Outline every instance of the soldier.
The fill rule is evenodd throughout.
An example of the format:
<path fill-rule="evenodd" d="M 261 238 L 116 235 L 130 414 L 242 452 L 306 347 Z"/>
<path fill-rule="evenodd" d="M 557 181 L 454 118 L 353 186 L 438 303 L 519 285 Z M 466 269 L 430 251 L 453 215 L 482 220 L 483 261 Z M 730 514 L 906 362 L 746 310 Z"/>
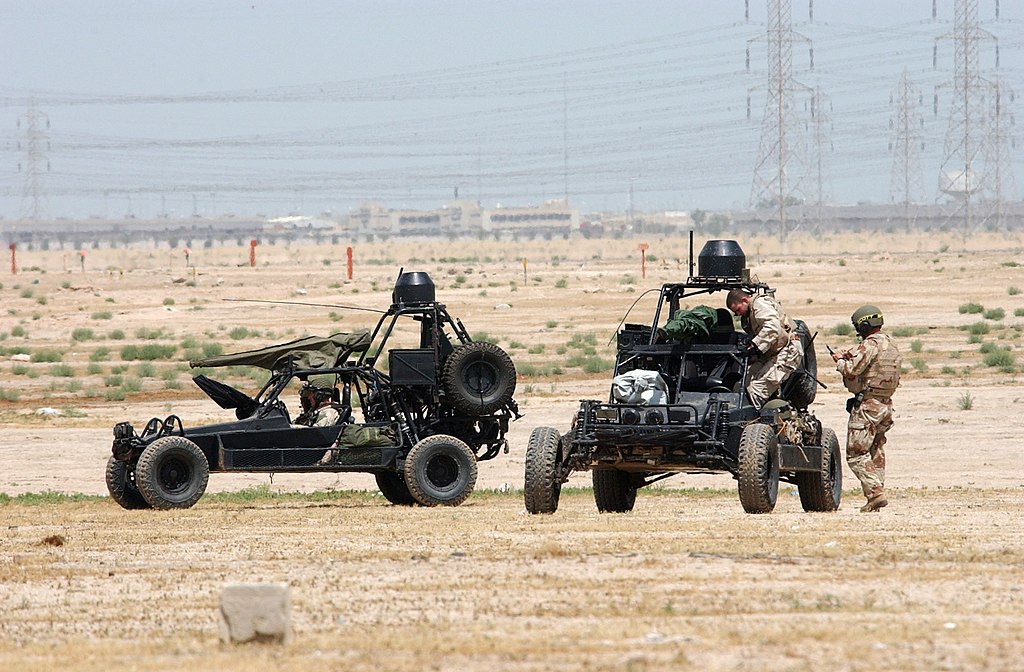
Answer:
<path fill-rule="evenodd" d="M 333 389 L 328 387 L 321 387 L 306 383 L 300 391 L 300 401 L 303 412 L 295 419 L 295 424 L 304 426 L 317 427 L 329 426 L 337 423 L 340 419 L 340 412 L 332 405 L 333 397 Z"/>
<path fill-rule="evenodd" d="M 860 512 L 876 512 L 888 504 L 884 490 L 886 432 L 893 426 L 891 397 L 899 385 L 901 368 L 901 356 L 895 343 L 888 335 L 880 332 L 884 320 L 880 309 L 872 305 L 863 305 L 852 314 L 851 321 L 862 341 L 855 350 L 846 349 L 831 354 L 847 389 L 856 396 L 848 400 L 847 409 L 850 413 L 847 440 L 847 463 L 860 481 L 867 503 L 860 508 Z"/>
<path fill-rule="evenodd" d="M 784 380 L 800 367 L 803 360 L 803 347 L 794 324 L 786 314 L 781 305 L 775 298 L 766 294 L 754 296 L 748 290 L 736 288 L 727 293 L 726 306 L 736 315 L 741 317 L 744 330 L 752 337 L 745 354 L 756 360 L 750 364 L 750 379 L 747 390 L 752 403 L 759 408 L 778 390 Z"/>

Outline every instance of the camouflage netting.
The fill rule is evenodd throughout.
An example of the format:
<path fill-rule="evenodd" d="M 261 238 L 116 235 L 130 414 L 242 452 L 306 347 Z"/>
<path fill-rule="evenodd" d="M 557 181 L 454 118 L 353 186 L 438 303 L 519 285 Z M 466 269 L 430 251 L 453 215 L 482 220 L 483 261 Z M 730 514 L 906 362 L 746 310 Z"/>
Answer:
<path fill-rule="evenodd" d="M 340 333 L 325 337 L 309 336 L 286 343 L 238 353 L 205 358 L 188 362 L 191 367 L 220 367 L 240 365 L 253 366 L 274 371 L 284 370 L 291 366 L 297 369 L 313 369 L 334 367 L 342 363 L 352 354 L 365 351 L 369 347 L 371 335 L 368 330 L 350 333 Z"/>

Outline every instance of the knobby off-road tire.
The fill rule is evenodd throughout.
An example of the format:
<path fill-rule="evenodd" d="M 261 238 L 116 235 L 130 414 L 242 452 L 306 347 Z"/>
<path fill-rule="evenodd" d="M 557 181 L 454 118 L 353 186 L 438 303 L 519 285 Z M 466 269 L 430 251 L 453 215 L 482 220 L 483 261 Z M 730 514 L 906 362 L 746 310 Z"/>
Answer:
<path fill-rule="evenodd" d="M 803 322 L 796 320 L 804 351 L 804 359 L 803 366 L 791 374 L 795 379 L 789 394 L 789 401 L 796 408 L 805 409 L 815 400 L 818 387 L 817 379 L 817 367 L 815 350 L 806 326 Z"/>
<path fill-rule="evenodd" d="M 532 514 L 549 514 L 557 511 L 561 487 L 561 482 L 557 475 L 557 468 L 560 456 L 560 433 L 551 427 L 537 427 L 531 433 L 528 444 L 525 461 L 524 495 L 526 510 Z"/>
<path fill-rule="evenodd" d="M 379 489 L 383 496 L 392 504 L 403 506 L 411 506 L 417 504 L 416 499 L 412 496 L 406 483 L 403 474 L 394 472 L 383 472 L 375 474 L 376 482 Z"/>
<path fill-rule="evenodd" d="M 516 386 L 516 371 L 510 356 L 496 345 L 485 342 L 473 342 L 458 346 L 446 360 L 442 375 L 442 386 L 452 406 L 464 413 L 475 416 L 488 415 L 498 410 L 511 400 Z"/>
<path fill-rule="evenodd" d="M 769 513 L 773 510 L 777 500 L 779 480 L 779 469 L 776 433 L 770 425 L 755 423 L 744 428 L 740 438 L 738 458 L 739 465 L 738 476 L 738 492 L 740 501 L 745 511 L 752 514 Z"/>
<path fill-rule="evenodd" d="M 136 484 L 145 501 L 155 509 L 180 509 L 192 507 L 204 493 L 209 479 L 209 464 L 204 454 L 195 443 L 182 436 L 166 436 L 156 440 L 143 451 L 136 467 Z"/>
<path fill-rule="evenodd" d="M 823 463 L 821 472 L 797 472 L 796 477 L 799 495 L 803 509 L 809 512 L 828 512 L 835 511 L 840 507 L 842 490 L 842 463 L 839 442 L 834 431 L 826 427 L 822 431 Z"/>
<path fill-rule="evenodd" d="M 413 446 L 406 457 L 404 468 L 404 479 L 413 498 L 423 506 L 457 506 L 467 499 L 474 489 L 477 477 L 477 462 L 474 453 L 463 441 L 448 435 L 439 434 L 424 438 Z"/>
<path fill-rule="evenodd" d="M 613 469 L 598 469 L 592 471 L 592 479 L 595 502 L 600 513 L 623 513 L 631 511 L 634 507 L 637 490 L 630 473 Z"/>
<path fill-rule="evenodd" d="M 143 497 L 136 486 L 134 474 L 128 464 L 111 456 L 107 462 L 105 475 L 108 491 L 113 500 L 125 509 L 131 510 L 151 508 L 149 504 Z"/>

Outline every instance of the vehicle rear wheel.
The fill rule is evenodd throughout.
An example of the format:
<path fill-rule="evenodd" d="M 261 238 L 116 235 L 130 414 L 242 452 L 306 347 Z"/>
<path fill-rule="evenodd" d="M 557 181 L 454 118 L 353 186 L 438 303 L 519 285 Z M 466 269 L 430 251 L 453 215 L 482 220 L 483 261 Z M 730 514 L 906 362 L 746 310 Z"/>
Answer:
<path fill-rule="evenodd" d="M 458 410 L 473 416 L 488 415 L 498 410 L 512 399 L 516 384 L 516 373 L 514 365 L 508 354 L 496 345 L 485 342 L 470 342 L 457 347 L 447 359 L 444 366 L 442 377 L 443 388 L 452 405 Z"/>
<path fill-rule="evenodd" d="M 739 464 L 738 479 L 738 491 L 741 504 L 747 513 L 769 513 L 773 510 L 777 500 L 779 480 L 779 471 L 777 437 L 773 427 L 762 423 L 754 423 L 744 428 L 740 438 L 738 460 Z"/>
<path fill-rule="evenodd" d="M 149 504 L 143 497 L 136 486 L 134 470 L 126 463 L 111 456 L 107 462 L 105 475 L 107 488 L 112 499 L 125 509 L 131 510 L 151 508 Z"/>
<path fill-rule="evenodd" d="M 448 435 L 439 434 L 427 437 L 416 443 L 405 458 L 404 479 L 413 498 L 424 506 L 457 506 L 467 499 L 474 489 L 477 476 L 477 463 L 475 455 L 463 441 Z"/>
<path fill-rule="evenodd" d="M 595 502 L 600 513 L 623 513 L 632 511 L 635 503 L 637 488 L 630 473 L 614 469 L 597 469 L 592 472 L 592 479 Z"/>
<path fill-rule="evenodd" d="M 561 486 L 561 482 L 557 475 L 557 468 L 559 460 L 560 436 L 558 431 L 549 427 L 537 427 L 531 433 L 528 444 L 525 461 L 524 495 L 526 510 L 532 514 L 550 514 L 557 510 Z"/>
<path fill-rule="evenodd" d="M 818 472 L 797 472 L 796 477 L 799 495 L 804 510 L 811 512 L 830 512 L 838 509 L 841 501 L 842 487 L 842 463 L 839 442 L 834 431 L 827 427 L 822 430 L 823 458 L 822 470 Z"/>
<path fill-rule="evenodd" d="M 411 494 L 402 474 L 395 472 L 382 472 L 375 474 L 377 486 L 384 497 L 392 504 L 404 506 L 411 506 L 417 504 L 416 500 Z"/>
<path fill-rule="evenodd" d="M 170 509 L 189 508 L 195 504 L 205 492 L 209 476 L 209 464 L 204 454 L 195 443 L 182 436 L 165 436 L 156 440 L 142 452 L 136 468 L 136 482 L 138 489 L 148 504 L 156 509 Z"/>

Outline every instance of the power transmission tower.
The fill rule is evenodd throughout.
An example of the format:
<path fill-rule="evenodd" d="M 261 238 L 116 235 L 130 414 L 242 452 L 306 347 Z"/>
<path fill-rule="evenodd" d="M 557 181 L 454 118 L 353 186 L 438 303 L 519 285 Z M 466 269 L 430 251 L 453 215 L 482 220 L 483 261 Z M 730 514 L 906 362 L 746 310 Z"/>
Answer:
<path fill-rule="evenodd" d="M 958 206 L 951 218 L 962 215 L 962 234 L 964 238 L 992 214 L 987 207 L 977 208 L 975 201 L 984 201 L 986 196 L 994 195 L 991 166 L 987 165 L 986 148 L 992 145 L 987 100 L 992 88 L 991 83 L 982 76 L 979 55 L 979 46 L 982 41 L 996 42 L 995 36 L 980 27 L 978 17 L 978 0 L 955 0 L 953 33 L 937 37 L 933 65 L 937 65 L 937 40 L 952 39 L 954 43 L 954 63 L 952 80 L 940 86 L 953 88 L 952 104 L 939 178 L 940 191 L 959 200 Z M 936 92 L 936 112 L 938 96 Z"/>
<path fill-rule="evenodd" d="M 924 119 L 921 110 L 923 103 L 923 95 L 911 80 L 908 70 L 904 70 L 899 82 L 890 95 L 891 118 L 889 123 L 890 131 L 889 149 L 893 154 L 891 176 L 890 197 L 891 201 L 902 205 L 904 209 L 904 224 L 908 230 L 912 228 L 911 205 L 919 199 L 923 190 L 920 167 L 920 152 L 924 149 L 923 136 Z"/>
<path fill-rule="evenodd" d="M 1005 214 L 1004 203 L 1008 200 L 1016 200 L 1016 193 L 1010 153 L 1017 146 L 1013 134 L 1014 118 L 1008 108 L 1015 100 L 1015 93 L 997 76 L 992 82 L 994 102 L 991 117 L 991 127 L 989 136 L 991 141 L 987 163 L 992 169 L 992 176 L 995 225 L 1002 230 L 1005 223 Z"/>
<path fill-rule="evenodd" d="M 756 207 L 774 203 L 778 211 L 780 241 L 785 241 L 789 228 L 786 218 L 786 208 L 789 204 L 806 200 L 802 190 L 802 182 L 806 165 L 802 158 L 805 151 L 805 144 L 794 98 L 798 89 L 805 92 L 810 89 L 794 79 L 793 42 L 810 43 L 809 39 L 792 30 L 791 0 L 767 0 L 768 18 L 766 36 L 751 41 L 764 39 L 767 44 L 767 75 L 765 103 L 758 156 L 755 165 L 750 203 Z M 750 61 L 748 43 L 747 68 Z M 813 70 L 813 49 L 810 63 Z"/>
<path fill-rule="evenodd" d="M 831 153 L 834 149 L 831 139 L 832 123 L 832 108 L 831 99 L 823 93 L 820 85 L 815 87 L 810 103 L 811 129 L 813 147 L 812 162 L 812 167 L 815 183 L 815 194 L 814 201 L 816 208 L 816 221 L 815 228 L 819 233 L 823 228 L 823 205 L 830 200 L 827 185 L 829 181 L 827 173 L 826 154 Z"/>
<path fill-rule="evenodd" d="M 18 150 L 25 149 L 25 162 L 18 164 L 18 170 L 25 175 L 21 210 L 22 217 L 34 220 L 38 220 L 46 216 L 46 199 L 43 184 L 43 175 L 51 169 L 46 153 L 51 147 L 46 133 L 50 126 L 49 120 L 46 114 L 31 107 L 17 122 L 17 126 L 20 130 L 24 123 L 25 139 L 23 148 L 21 139 L 18 143 Z"/>

